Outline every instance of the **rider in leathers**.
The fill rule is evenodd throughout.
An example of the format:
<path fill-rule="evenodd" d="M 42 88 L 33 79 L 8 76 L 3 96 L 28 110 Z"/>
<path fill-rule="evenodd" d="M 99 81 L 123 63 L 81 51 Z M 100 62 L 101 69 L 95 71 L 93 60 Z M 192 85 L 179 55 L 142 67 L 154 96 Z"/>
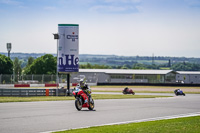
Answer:
<path fill-rule="evenodd" d="M 88 97 L 89 101 L 91 96 L 90 93 L 90 89 L 86 82 L 86 79 L 84 78 L 85 79 L 81 79 L 80 82 L 80 87 Z"/>

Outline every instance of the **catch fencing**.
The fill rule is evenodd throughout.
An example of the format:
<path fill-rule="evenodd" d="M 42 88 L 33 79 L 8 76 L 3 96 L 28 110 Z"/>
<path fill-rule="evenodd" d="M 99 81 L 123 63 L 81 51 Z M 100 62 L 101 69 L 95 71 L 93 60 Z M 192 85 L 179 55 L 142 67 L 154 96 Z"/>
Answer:
<path fill-rule="evenodd" d="M 0 74 L 0 84 L 56 84 L 57 82 L 57 80 L 56 75 L 45 75 L 47 74 L 37 75 L 34 74 L 30 75 L 15 75 L 11 74 L 11 75 Z M 97 84 L 97 76 L 96 76 L 92 74 L 80 75 L 75 73 L 70 75 L 70 83 L 79 83 L 80 78 L 85 77 L 87 82 L 88 83 L 92 83 Z M 58 75 L 58 83 L 67 83 L 67 75 L 63 74 L 64 75 Z"/>

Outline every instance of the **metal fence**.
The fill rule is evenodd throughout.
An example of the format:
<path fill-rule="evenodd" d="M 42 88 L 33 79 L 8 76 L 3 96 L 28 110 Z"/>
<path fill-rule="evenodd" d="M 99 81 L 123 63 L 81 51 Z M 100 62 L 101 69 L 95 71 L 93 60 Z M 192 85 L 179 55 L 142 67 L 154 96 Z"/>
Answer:
<path fill-rule="evenodd" d="M 17 96 L 24 97 L 28 96 L 26 97 L 31 96 L 55 96 L 57 95 L 56 93 L 56 89 L 0 89 L 0 96 Z M 66 96 L 68 92 L 67 93 L 67 89 L 58 89 L 57 92 L 59 97 L 60 96 Z M 70 89 L 69 92 L 70 90 L 69 94 L 72 95 L 72 91 L 74 90 Z M 47 92 L 48 90 L 48 94 Z"/>
<path fill-rule="evenodd" d="M 56 75 L 44 75 L 46 74 L 40 75 L 10 75 L 0 74 L 0 84 L 44 84 L 48 83 L 52 84 L 56 83 Z M 85 77 L 88 83 L 97 83 L 97 76 L 95 76 L 92 74 L 83 75 L 75 74 L 71 74 L 70 77 L 70 82 L 73 83 L 78 83 L 80 79 L 80 78 Z M 66 83 L 67 81 L 67 75 L 66 75 L 62 74 L 64 75 L 59 75 L 58 78 L 59 83 Z"/>

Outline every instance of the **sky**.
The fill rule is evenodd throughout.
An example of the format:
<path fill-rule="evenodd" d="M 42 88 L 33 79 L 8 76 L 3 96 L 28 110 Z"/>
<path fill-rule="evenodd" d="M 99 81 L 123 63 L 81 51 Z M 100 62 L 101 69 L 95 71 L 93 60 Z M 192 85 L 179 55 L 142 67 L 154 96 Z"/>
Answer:
<path fill-rule="evenodd" d="M 109 55 L 138 56 L 155 56 L 200 57 L 200 0 L 0 0 L 0 52 L 7 52 L 6 43 L 12 43 L 12 48 L 11 53 L 23 52 L 24 53 L 56 53 L 57 49 L 57 44 L 53 37 L 53 33 L 58 33 L 58 24 L 79 24 L 79 54 L 104 54 Z"/>

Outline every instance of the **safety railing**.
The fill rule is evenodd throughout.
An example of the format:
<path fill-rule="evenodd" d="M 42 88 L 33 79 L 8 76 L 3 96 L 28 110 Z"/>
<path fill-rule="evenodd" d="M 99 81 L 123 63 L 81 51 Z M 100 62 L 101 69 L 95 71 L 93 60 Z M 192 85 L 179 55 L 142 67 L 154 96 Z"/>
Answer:
<path fill-rule="evenodd" d="M 58 90 L 54 89 L 0 89 L 0 96 L 17 96 L 21 97 L 32 96 L 57 96 L 56 92 L 57 90 L 58 96 L 64 96 L 68 95 L 67 89 L 56 89 Z M 68 90 L 70 91 L 69 94 L 72 95 L 72 93 L 73 89 Z"/>

